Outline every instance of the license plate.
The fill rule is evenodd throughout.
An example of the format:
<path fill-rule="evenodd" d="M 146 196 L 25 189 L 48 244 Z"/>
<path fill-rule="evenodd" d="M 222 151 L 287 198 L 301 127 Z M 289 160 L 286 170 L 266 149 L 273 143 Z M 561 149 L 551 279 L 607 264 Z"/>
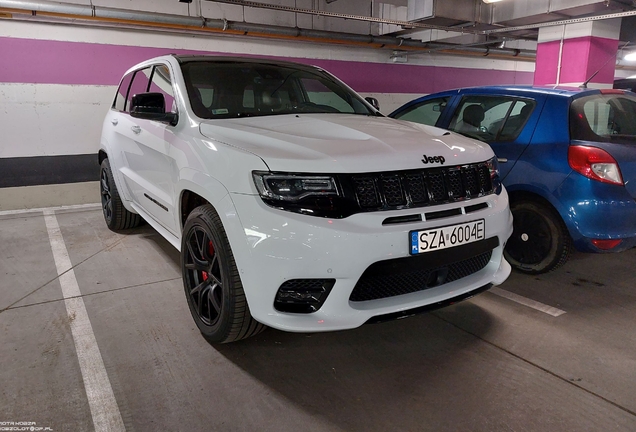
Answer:
<path fill-rule="evenodd" d="M 485 239 L 485 220 L 481 220 L 426 230 L 410 232 L 410 254 L 414 255 L 427 252 L 449 248 Z"/>

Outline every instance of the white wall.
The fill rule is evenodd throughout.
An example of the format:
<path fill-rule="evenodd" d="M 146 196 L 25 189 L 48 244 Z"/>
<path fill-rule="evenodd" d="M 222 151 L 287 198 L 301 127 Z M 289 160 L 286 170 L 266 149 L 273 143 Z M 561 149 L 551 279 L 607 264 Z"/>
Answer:
<path fill-rule="evenodd" d="M 40 84 L 0 84 L 0 105 L 3 110 L 0 126 L 2 133 L 2 145 L 0 145 L 0 158 L 33 156 L 95 153 L 98 147 L 101 124 L 115 92 L 115 87 L 107 86 L 87 86 Z"/>

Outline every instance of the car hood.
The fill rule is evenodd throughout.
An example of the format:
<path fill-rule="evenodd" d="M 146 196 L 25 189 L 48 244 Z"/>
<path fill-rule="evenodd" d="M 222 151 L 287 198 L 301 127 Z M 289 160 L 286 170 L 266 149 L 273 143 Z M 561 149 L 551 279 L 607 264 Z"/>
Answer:
<path fill-rule="evenodd" d="M 424 154 L 428 158 L 443 156 L 445 167 L 488 160 L 494 155 L 488 145 L 442 129 L 388 118 L 346 114 L 299 114 L 242 118 L 238 119 L 205 121 L 200 124 L 200 132 L 206 137 L 250 152 L 262 158 L 272 171 L 343 173 L 389 171 L 441 166 L 440 159 L 423 162 Z"/>

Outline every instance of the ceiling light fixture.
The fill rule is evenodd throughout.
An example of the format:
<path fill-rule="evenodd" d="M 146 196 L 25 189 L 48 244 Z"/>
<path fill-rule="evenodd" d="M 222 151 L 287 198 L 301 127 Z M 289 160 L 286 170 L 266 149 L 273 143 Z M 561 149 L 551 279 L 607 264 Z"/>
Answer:
<path fill-rule="evenodd" d="M 636 51 L 634 51 L 629 53 L 625 55 L 624 54 L 623 60 L 628 61 L 636 61 Z"/>
<path fill-rule="evenodd" d="M 484 3 L 488 4 L 495 3 L 503 0 L 483 0 Z"/>

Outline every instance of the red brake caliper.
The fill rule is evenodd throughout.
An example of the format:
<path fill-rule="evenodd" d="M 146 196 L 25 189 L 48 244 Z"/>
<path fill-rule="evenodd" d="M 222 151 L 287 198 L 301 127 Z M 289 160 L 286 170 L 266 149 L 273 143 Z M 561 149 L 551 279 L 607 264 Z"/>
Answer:
<path fill-rule="evenodd" d="M 209 248 L 209 253 L 211 257 L 214 256 L 214 251 L 215 253 L 214 247 L 212 241 L 209 241 L 208 250 Z M 202 277 L 204 281 L 207 281 L 209 276 L 207 272 L 203 271 L 202 273 Z"/>

